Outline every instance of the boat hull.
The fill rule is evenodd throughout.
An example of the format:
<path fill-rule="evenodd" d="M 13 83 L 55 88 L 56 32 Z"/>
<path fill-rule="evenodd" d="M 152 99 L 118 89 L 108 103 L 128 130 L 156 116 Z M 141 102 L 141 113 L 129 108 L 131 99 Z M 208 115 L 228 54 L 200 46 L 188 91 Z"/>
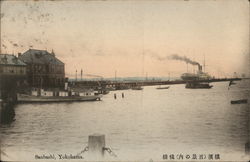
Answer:
<path fill-rule="evenodd" d="M 249 101 L 247 99 L 243 99 L 241 100 L 233 100 L 232 99 L 231 104 L 245 104 Z"/>
<path fill-rule="evenodd" d="M 66 102 L 83 101 L 93 101 L 100 100 L 102 96 L 103 95 L 86 96 L 33 96 L 21 94 L 17 94 L 17 102 Z"/>
<path fill-rule="evenodd" d="M 132 90 L 143 90 L 143 88 L 132 88 Z"/>
<path fill-rule="evenodd" d="M 212 85 L 206 84 L 202 83 L 204 84 L 200 83 L 187 83 L 185 87 L 185 88 L 190 89 L 209 89 L 213 87 Z"/>
<path fill-rule="evenodd" d="M 160 90 L 163 89 L 169 89 L 169 87 L 159 87 L 155 88 Z"/>

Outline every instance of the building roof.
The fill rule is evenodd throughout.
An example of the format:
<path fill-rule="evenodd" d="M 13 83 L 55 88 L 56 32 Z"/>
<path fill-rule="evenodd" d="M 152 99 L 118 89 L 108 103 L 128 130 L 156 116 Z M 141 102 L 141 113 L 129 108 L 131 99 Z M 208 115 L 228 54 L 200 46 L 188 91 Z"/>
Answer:
<path fill-rule="evenodd" d="M 21 55 L 19 57 L 22 61 L 29 64 L 29 63 L 40 64 L 51 64 L 60 65 L 64 65 L 64 63 L 55 57 L 55 55 L 52 50 L 52 53 L 49 53 L 49 52 L 45 50 L 29 49 L 29 50 L 25 52 Z"/>
<path fill-rule="evenodd" d="M 0 65 L 13 65 L 22 66 L 26 66 L 26 64 L 15 56 L 14 55 L 6 54 L 0 54 Z"/>

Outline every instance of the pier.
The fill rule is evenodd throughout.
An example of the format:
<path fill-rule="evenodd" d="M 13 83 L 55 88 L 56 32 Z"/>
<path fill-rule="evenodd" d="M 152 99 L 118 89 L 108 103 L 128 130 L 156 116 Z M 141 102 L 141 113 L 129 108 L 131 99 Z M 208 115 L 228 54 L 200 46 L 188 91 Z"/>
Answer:
<path fill-rule="evenodd" d="M 239 81 L 243 79 L 241 78 L 214 78 L 212 79 L 206 79 L 200 80 L 202 79 L 196 80 L 163 80 L 165 81 L 156 80 L 130 81 L 119 81 L 101 80 L 97 80 L 79 81 L 71 81 L 70 84 L 76 87 L 104 87 L 108 86 L 116 88 L 116 90 L 129 88 L 137 85 L 144 86 L 166 85 L 183 84 L 185 84 L 189 82 L 197 83 L 201 82 L 205 82 L 209 83 L 214 82 L 224 82 L 229 81 L 227 82 L 234 81 Z"/>

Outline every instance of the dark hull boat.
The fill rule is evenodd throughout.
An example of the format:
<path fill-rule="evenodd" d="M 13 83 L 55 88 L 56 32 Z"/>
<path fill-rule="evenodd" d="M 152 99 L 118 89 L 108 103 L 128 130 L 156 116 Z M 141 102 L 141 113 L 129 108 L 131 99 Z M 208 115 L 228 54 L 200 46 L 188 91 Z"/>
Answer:
<path fill-rule="evenodd" d="M 201 83 L 197 82 L 199 83 L 195 82 L 190 82 L 186 83 L 185 89 L 186 88 L 193 89 L 209 89 L 213 87 L 212 85 L 209 85 L 209 83 Z"/>
<path fill-rule="evenodd" d="M 248 100 L 246 99 L 243 99 L 239 100 L 233 100 L 232 99 L 231 104 L 244 104 L 248 102 Z"/>
<path fill-rule="evenodd" d="M 115 88 L 115 90 L 127 90 L 131 88 L 127 85 L 117 85 Z"/>
<path fill-rule="evenodd" d="M 160 90 L 163 89 L 169 89 L 169 86 L 165 87 L 159 87 L 155 88 Z"/>

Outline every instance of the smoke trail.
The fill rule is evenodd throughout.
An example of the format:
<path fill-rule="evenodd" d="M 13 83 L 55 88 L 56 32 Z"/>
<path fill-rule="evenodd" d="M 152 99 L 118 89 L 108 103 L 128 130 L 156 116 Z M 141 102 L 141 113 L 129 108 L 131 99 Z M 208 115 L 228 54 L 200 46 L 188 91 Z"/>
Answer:
<path fill-rule="evenodd" d="M 169 55 L 168 59 L 176 60 L 183 61 L 190 64 L 195 65 L 201 66 L 199 63 L 190 59 L 185 56 L 180 56 L 176 54 L 174 54 L 170 56 Z"/>
<path fill-rule="evenodd" d="M 173 54 L 169 56 L 165 56 L 163 57 L 154 52 L 150 50 L 145 50 L 145 54 L 160 61 L 169 60 L 169 59 L 172 60 L 176 60 L 183 61 L 190 64 L 195 65 L 197 65 L 201 70 L 202 66 L 201 67 L 200 63 L 197 62 L 190 59 L 185 56 L 180 56 L 176 54 Z"/>
<path fill-rule="evenodd" d="M 146 50 L 145 49 L 144 54 L 149 56 L 160 61 L 163 61 L 168 59 L 168 57 L 166 56 L 163 57 L 159 55 L 155 52 L 150 50 Z"/>

